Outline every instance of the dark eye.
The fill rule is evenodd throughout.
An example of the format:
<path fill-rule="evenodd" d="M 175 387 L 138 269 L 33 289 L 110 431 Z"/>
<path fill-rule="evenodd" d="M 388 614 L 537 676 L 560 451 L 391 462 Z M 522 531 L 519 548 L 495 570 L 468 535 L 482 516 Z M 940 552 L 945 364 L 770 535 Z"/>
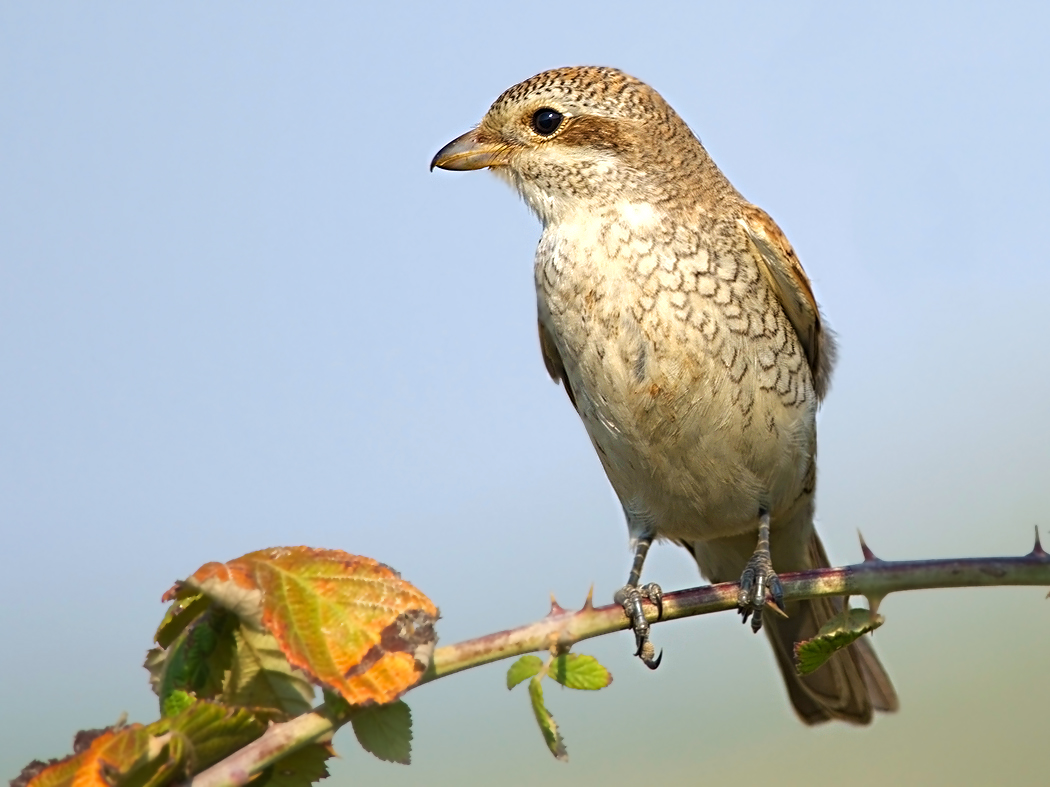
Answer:
<path fill-rule="evenodd" d="M 535 112 L 532 118 L 532 126 L 535 132 L 543 136 L 550 136 L 558 129 L 563 119 L 563 115 L 557 111 L 549 108 L 541 108 Z"/>

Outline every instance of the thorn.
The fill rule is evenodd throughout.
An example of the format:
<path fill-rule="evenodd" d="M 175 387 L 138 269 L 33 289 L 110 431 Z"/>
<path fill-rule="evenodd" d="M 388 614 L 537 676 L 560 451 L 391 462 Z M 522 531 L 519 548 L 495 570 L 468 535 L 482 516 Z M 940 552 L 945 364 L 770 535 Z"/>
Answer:
<path fill-rule="evenodd" d="M 864 558 L 864 562 L 880 562 L 880 560 L 867 545 L 860 530 L 858 528 L 858 535 L 862 552 Z"/>
<path fill-rule="evenodd" d="M 1050 557 L 1041 545 L 1038 528 L 1037 524 L 1035 527 L 1035 543 L 1033 549 L 1029 554 L 1028 557 L 1034 557 L 1043 558 Z"/>
<path fill-rule="evenodd" d="M 566 610 L 559 605 L 555 598 L 554 594 L 552 592 L 551 597 L 551 606 L 549 616 L 555 616 L 566 612 Z"/>
<path fill-rule="evenodd" d="M 593 597 L 594 587 L 593 582 L 590 587 L 583 607 L 583 611 L 589 611 L 593 610 Z"/>
<path fill-rule="evenodd" d="M 785 619 L 789 619 L 789 616 L 783 608 L 779 606 L 775 600 L 771 598 L 767 598 L 764 607 L 772 610 L 781 617 Z"/>

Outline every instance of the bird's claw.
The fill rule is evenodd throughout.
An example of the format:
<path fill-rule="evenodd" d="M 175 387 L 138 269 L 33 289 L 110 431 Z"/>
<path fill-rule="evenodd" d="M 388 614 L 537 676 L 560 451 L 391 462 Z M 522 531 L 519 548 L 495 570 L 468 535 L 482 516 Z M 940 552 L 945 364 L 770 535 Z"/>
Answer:
<path fill-rule="evenodd" d="M 615 602 L 621 605 L 631 624 L 631 628 L 635 635 L 637 648 L 635 655 L 639 657 L 647 667 L 654 670 L 660 665 L 662 658 L 662 651 L 654 659 L 655 649 L 649 638 L 650 625 L 644 614 L 643 600 L 647 600 L 657 608 L 657 621 L 663 615 L 662 590 L 657 584 L 651 583 L 640 587 L 627 584 L 614 595 Z"/>
<path fill-rule="evenodd" d="M 767 601 L 766 595 L 768 590 L 772 602 L 782 615 L 784 607 L 783 590 L 779 579 L 774 571 L 768 550 L 759 550 L 754 553 L 748 562 L 741 577 L 738 598 L 739 611 L 745 624 L 751 616 L 751 629 L 756 633 L 762 628 L 762 614 Z"/>

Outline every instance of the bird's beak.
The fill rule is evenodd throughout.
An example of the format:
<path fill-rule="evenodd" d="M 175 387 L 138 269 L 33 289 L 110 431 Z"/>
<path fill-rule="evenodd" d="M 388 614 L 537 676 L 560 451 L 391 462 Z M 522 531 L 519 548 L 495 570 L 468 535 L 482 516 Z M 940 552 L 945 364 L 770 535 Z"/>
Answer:
<path fill-rule="evenodd" d="M 476 170 L 501 165 L 504 161 L 508 148 L 502 144 L 484 140 L 479 133 L 479 129 L 474 129 L 448 143 L 433 158 L 430 165 L 431 170 L 437 167 L 447 170 L 460 171 Z"/>

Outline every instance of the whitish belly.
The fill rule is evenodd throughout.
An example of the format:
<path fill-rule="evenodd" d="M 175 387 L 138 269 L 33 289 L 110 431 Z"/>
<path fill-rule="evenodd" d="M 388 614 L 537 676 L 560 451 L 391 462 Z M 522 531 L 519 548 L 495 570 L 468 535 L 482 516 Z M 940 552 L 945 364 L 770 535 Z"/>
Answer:
<path fill-rule="evenodd" d="M 704 540 L 753 531 L 760 508 L 775 514 L 791 506 L 804 491 L 815 449 L 815 398 L 809 371 L 796 336 L 781 313 L 761 327 L 768 294 L 758 293 L 752 302 L 737 305 L 753 311 L 759 328 L 751 332 L 734 330 L 741 311 L 700 296 L 684 300 L 657 293 L 648 309 L 635 308 L 646 295 L 621 281 L 611 293 L 606 282 L 589 294 L 576 288 L 565 297 L 540 298 L 540 315 L 559 347 L 581 416 L 613 486 L 625 507 L 664 538 Z"/>

